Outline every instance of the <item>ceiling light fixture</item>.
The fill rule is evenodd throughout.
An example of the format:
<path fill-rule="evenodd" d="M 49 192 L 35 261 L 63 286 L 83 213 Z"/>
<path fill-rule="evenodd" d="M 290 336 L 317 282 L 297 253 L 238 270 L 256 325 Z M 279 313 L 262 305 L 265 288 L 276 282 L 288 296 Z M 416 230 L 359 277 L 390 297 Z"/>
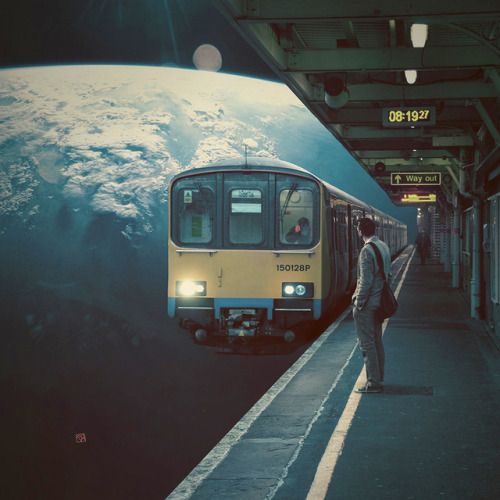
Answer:
<path fill-rule="evenodd" d="M 423 48 L 426 42 L 428 34 L 428 24 L 412 24 L 410 32 L 412 44 L 414 48 Z"/>
<path fill-rule="evenodd" d="M 326 103 L 329 107 L 334 109 L 338 109 L 344 106 L 348 102 L 349 98 L 349 94 L 344 82 L 344 81 L 339 78 L 335 77 L 331 77 L 325 82 L 324 86 L 325 94 L 324 98 Z"/>
<path fill-rule="evenodd" d="M 407 81 L 409 84 L 413 84 L 416 82 L 417 78 L 417 71 L 415 70 L 405 70 L 405 77 Z"/>
<path fill-rule="evenodd" d="M 411 25 L 410 33 L 412 45 L 415 48 L 424 48 L 428 35 L 428 25 L 415 23 Z M 409 85 L 410 84 L 414 84 L 417 79 L 417 70 L 405 70 L 405 77 Z"/>

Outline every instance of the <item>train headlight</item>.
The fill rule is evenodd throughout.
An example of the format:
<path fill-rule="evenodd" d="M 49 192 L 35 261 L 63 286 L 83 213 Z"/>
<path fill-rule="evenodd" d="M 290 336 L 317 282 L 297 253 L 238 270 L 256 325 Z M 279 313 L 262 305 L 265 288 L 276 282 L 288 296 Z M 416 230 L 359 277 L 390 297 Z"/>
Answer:
<path fill-rule="evenodd" d="M 206 282 L 198 281 L 177 281 L 176 284 L 176 295 L 185 296 L 185 297 L 194 296 L 206 296 Z"/>
<path fill-rule="evenodd" d="M 288 282 L 286 283 L 282 283 L 282 297 L 289 297 L 312 298 L 314 295 L 314 283 L 292 283 Z"/>

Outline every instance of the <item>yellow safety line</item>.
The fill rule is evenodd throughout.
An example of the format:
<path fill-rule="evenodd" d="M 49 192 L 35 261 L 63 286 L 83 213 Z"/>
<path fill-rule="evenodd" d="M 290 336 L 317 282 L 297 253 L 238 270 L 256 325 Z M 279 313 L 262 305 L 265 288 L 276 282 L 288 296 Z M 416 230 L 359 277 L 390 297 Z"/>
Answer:
<path fill-rule="evenodd" d="M 319 464 L 313 481 L 307 496 L 307 500 L 323 500 L 326 496 L 337 463 L 343 449 L 346 438 L 359 404 L 362 394 L 356 393 L 353 389 L 342 414 L 332 434 Z M 395 292 L 396 297 L 398 297 L 410 265 L 414 255 L 415 250 L 413 249 L 401 279 Z M 363 367 L 354 386 L 355 388 L 366 380 Z M 383 334 L 384 334 L 389 320 L 385 320 L 383 327 Z"/>

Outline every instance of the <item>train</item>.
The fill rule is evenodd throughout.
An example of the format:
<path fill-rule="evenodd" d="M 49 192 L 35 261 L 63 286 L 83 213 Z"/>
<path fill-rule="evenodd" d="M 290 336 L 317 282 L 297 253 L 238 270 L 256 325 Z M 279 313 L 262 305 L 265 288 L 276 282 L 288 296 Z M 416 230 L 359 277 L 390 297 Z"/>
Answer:
<path fill-rule="evenodd" d="M 244 157 L 227 159 L 181 172 L 170 179 L 169 187 L 168 286 L 168 315 L 190 331 L 197 342 L 203 343 L 213 338 L 233 343 L 280 337 L 286 342 L 292 342 L 300 325 L 314 323 L 322 318 L 353 291 L 356 283 L 356 262 L 362 243 L 357 233 L 356 222 L 360 217 L 371 217 L 376 223 L 378 236 L 386 242 L 394 256 L 407 245 L 407 228 L 403 223 L 324 181 L 302 167 L 277 159 L 257 157 Z"/>

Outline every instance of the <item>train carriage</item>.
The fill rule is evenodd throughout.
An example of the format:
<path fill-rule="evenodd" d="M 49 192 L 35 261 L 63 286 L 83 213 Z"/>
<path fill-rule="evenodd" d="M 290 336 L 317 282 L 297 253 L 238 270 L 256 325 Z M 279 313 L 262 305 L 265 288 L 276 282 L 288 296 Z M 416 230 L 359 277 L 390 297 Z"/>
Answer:
<path fill-rule="evenodd" d="M 393 255 L 406 245 L 406 226 L 401 223 L 325 182 L 302 168 L 280 160 L 250 157 L 226 160 L 180 173 L 172 178 L 169 189 L 170 216 L 168 250 L 168 315 L 181 319 L 181 324 L 193 332 L 197 341 L 203 341 L 212 335 L 230 340 L 279 336 L 288 341 L 293 340 L 297 326 L 303 322 L 320 319 L 355 287 L 356 263 L 361 244 L 355 227 L 358 217 L 371 216 L 376 220 L 379 234 L 389 245 Z"/>

